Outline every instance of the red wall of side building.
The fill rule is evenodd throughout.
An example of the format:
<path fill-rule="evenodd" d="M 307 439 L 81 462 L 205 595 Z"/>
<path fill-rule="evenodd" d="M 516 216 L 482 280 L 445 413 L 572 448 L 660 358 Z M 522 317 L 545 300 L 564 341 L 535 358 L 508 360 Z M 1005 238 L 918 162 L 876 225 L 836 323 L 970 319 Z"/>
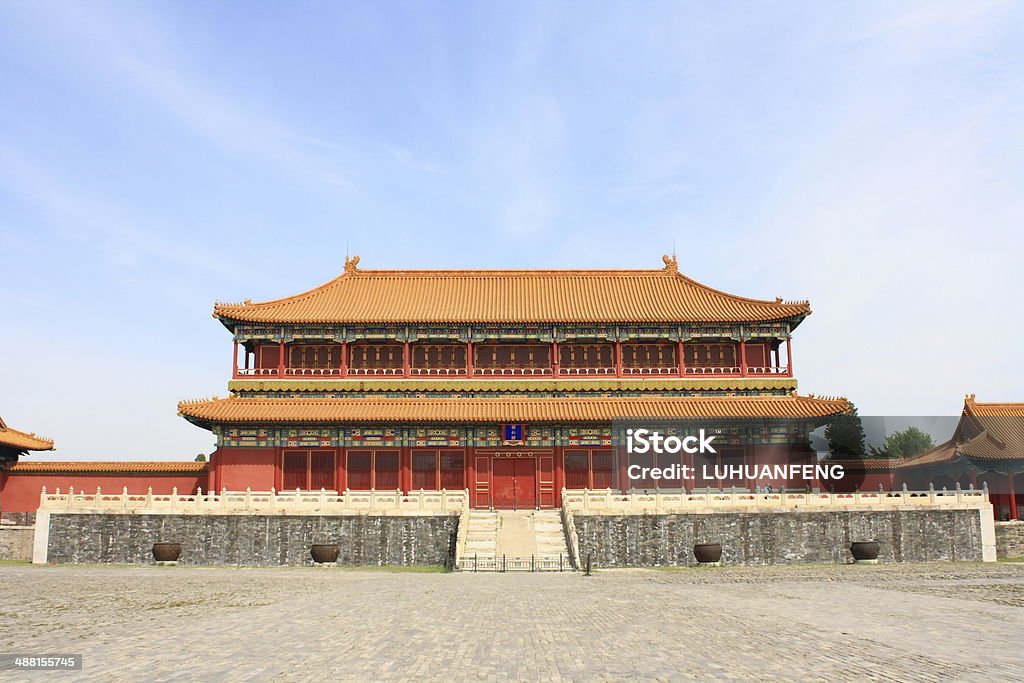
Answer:
<path fill-rule="evenodd" d="M 168 474 L 150 473 L 128 474 L 122 472 L 77 474 L 73 472 L 35 473 L 15 473 L 5 472 L 0 478 L 0 511 L 5 512 L 35 512 L 39 505 L 41 491 L 44 485 L 49 493 L 54 493 L 58 487 L 63 494 L 73 487 L 77 491 L 94 493 L 99 486 L 103 493 L 121 493 L 126 486 L 130 494 L 145 494 L 151 486 L 154 494 L 171 494 L 175 486 L 179 495 L 192 495 L 200 485 L 206 487 L 207 473 L 185 474 Z"/>
<path fill-rule="evenodd" d="M 211 470 L 214 474 L 213 480 L 203 484 L 204 489 L 211 487 L 216 490 L 243 491 L 247 488 L 257 491 L 267 491 L 278 486 L 278 457 L 276 448 L 246 448 L 234 447 L 218 449 L 211 458 Z"/>

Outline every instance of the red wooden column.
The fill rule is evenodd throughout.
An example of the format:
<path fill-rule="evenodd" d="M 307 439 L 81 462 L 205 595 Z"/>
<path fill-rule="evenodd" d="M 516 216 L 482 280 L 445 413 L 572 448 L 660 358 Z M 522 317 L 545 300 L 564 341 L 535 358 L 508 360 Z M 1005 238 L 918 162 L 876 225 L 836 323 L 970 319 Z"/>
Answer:
<path fill-rule="evenodd" d="M 790 336 L 787 340 L 787 371 L 789 376 L 793 376 L 793 370 L 792 347 L 792 337 Z"/>
<path fill-rule="evenodd" d="M 205 491 L 209 493 L 216 491 L 216 477 L 217 467 L 219 463 L 218 450 L 220 449 L 215 449 L 210 455 L 208 465 L 208 473 Z"/>
<path fill-rule="evenodd" d="M 471 340 L 466 343 L 466 367 L 467 377 L 472 377 L 474 372 L 473 359 L 473 344 Z"/>
<path fill-rule="evenodd" d="M 274 477 L 274 485 L 277 491 L 282 491 L 283 487 L 283 447 L 277 446 L 275 450 Z"/>
<path fill-rule="evenodd" d="M 475 491 L 476 476 L 475 449 L 468 446 L 470 442 L 467 438 L 467 448 L 465 450 L 464 462 L 465 480 L 465 488 L 470 491 L 470 501 L 467 502 L 471 506 L 475 503 L 476 489 Z"/>
<path fill-rule="evenodd" d="M 627 471 L 628 469 L 628 455 L 625 448 L 621 448 L 617 454 L 618 483 L 620 491 L 625 494 L 631 486 Z"/>
<path fill-rule="evenodd" d="M 622 377 L 622 361 L 621 342 L 616 339 L 614 348 L 615 362 L 615 377 Z"/>
<path fill-rule="evenodd" d="M 746 344 L 745 339 L 740 339 L 740 361 L 741 375 L 745 377 L 747 373 Z"/>
<path fill-rule="evenodd" d="M 278 376 L 283 377 L 285 373 L 285 344 L 283 340 L 279 342 L 279 353 Z"/>
<path fill-rule="evenodd" d="M 336 486 L 339 492 L 343 494 L 347 486 L 346 449 L 340 446 L 344 441 L 342 436 L 343 432 L 339 432 L 339 446 L 336 452 Z"/>
<path fill-rule="evenodd" d="M 553 340 L 552 345 L 552 368 L 553 376 L 557 377 L 559 374 L 559 352 L 557 340 Z"/>
<path fill-rule="evenodd" d="M 410 377 L 411 360 L 411 355 L 410 342 L 406 340 L 403 345 L 403 377 Z"/>
<path fill-rule="evenodd" d="M 238 362 L 237 364 L 239 346 L 238 341 L 234 340 L 233 346 L 232 375 L 233 379 L 238 377 Z"/>
<path fill-rule="evenodd" d="M 411 449 L 408 447 L 403 447 L 400 452 L 400 487 L 404 495 L 408 495 L 411 485 Z"/>
<path fill-rule="evenodd" d="M 347 341 L 341 341 L 341 359 L 340 357 L 341 364 L 341 373 L 343 377 L 347 376 L 348 370 L 348 346 Z"/>
<path fill-rule="evenodd" d="M 562 503 L 561 497 L 563 489 L 565 485 L 564 478 L 564 447 L 557 446 L 554 450 L 554 473 L 555 503 L 556 507 L 561 507 Z"/>
<path fill-rule="evenodd" d="M 1011 473 L 1007 475 L 1008 479 L 1009 505 L 1010 503 L 1009 519 L 1013 520 L 1017 520 L 1019 519 L 1014 482 L 1014 475 Z"/>
<path fill-rule="evenodd" d="M 678 368 L 679 376 L 681 377 L 685 376 L 685 366 L 684 343 L 681 339 L 677 342 Z"/>

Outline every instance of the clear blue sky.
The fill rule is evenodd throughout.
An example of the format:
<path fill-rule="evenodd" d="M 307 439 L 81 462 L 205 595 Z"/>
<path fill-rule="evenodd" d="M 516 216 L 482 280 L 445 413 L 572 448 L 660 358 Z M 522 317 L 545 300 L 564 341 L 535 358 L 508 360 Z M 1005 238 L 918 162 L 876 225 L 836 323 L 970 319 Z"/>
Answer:
<path fill-rule="evenodd" d="M 0 414 L 15 426 L 56 437 L 62 459 L 181 458 L 212 450 L 212 436 L 174 415 L 179 398 L 225 394 L 231 351 L 229 335 L 210 315 L 214 300 L 266 299 L 302 291 L 340 273 L 347 245 L 366 267 L 657 267 L 675 244 L 683 271 L 713 286 L 748 296 L 809 298 L 816 312 L 800 328 L 793 348 L 802 392 L 848 395 L 865 414 L 956 414 L 967 391 L 984 400 L 1024 400 L 1021 309 L 1024 206 L 1024 5 L 1010 2 L 503 3 L 7 2 L 0 5 L 0 244 L 3 256 Z"/>

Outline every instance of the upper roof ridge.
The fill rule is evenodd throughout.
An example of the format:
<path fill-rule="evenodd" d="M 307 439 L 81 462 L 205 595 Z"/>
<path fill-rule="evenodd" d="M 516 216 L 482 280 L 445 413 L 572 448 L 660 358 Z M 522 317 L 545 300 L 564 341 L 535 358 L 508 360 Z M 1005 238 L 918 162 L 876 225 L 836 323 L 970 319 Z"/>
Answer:
<path fill-rule="evenodd" d="M 346 258 L 344 271 L 333 279 L 298 294 L 255 303 L 248 299 L 241 304 L 216 303 L 213 314 L 224 322 L 307 323 L 614 323 L 765 322 L 791 320 L 795 324 L 811 313 L 808 302 L 747 298 L 712 288 L 679 272 L 677 258 L 663 255 L 664 268 L 654 269 L 492 269 L 460 270 L 424 269 L 360 270 L 358 255 Z"/>

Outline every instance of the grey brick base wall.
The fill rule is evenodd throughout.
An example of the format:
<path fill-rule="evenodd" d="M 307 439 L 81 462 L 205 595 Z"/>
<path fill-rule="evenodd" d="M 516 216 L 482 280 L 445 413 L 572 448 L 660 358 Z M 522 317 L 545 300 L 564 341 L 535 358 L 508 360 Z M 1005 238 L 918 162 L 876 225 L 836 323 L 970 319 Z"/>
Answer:
<path fill-rule="evenodd" d="M 36 512 L 12 512 L 0 511 L 0 522 L 22 526 L 30 526 L 35 523 Z"/>
<path fill-rule="evenodd" d="M 310 545 L 314 543 L 337 543 L 340 547 L 339 565 L 444 565 L 450 534 L 457 531 L 458 516 L 385 516 L 183 515 L 137 514 L 68 514 L 50 513 L 46 561 L 60 563 L 152 563 L 151 547 L 156 541 L 180 542 L 183 547 L 179 563 L 194 565 L 224 565 L 267 566 L 311 564 Z"/>
<path fill-rule="evenodd" d="M 979 510 L 969 510 L 772 512 L 656 515 L 574 515 L 581 563 L 590 552 L 594 566 L 678 566 L 696 563 L 691 547 L 696 543 L 719 542 L 723 546 L 722 564 L 755 564 L 844 563 L 852 560 L 849 548 L 851 541 L 880 540 L 880 561 L 888 562 L 982 561 L 983 543 Z"/>
<path fill-rule="evenodd" d="M 1016 521 L 1012 522 L 999 522 L 995 524 L 996 541 L 997 549 L 997 556 L 1001 558 L 1006 558 L 1010 557 L 1017 558 L 1024 557 L 1024 521 Z"/>
<path fill-rule="evenodd" d="M 34 527 L 28 526 L 2 525 L 0 529 L 0 560 L 13 561 L 31 561 Z"/>

